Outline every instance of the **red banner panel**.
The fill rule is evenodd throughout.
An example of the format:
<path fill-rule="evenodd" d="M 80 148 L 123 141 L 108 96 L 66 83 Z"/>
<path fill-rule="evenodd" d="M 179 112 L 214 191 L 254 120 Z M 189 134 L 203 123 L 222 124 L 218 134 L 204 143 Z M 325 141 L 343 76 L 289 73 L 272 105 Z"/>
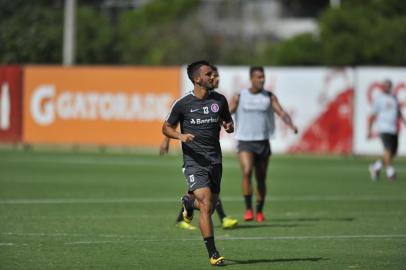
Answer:
<path fill-rule="evenodd" d="M 0 142 L 18 142 L 21 140 L 22 130 L 22 69 L 18 66 L 0 66 Z"/>

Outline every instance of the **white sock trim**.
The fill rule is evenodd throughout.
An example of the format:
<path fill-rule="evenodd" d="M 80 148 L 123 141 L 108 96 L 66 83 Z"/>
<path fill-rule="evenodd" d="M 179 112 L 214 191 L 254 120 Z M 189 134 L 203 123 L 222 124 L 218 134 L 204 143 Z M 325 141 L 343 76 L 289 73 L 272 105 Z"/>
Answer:
<path fill-rule="evenodd" d="M 373 164 L 373 166 L 374 170 L 378 171 L 382 169 L 383 165 L 382 161 L 380 160 L 376 160 Z"/>
<path fill-rule="evenodd" d="M 395 171 L 394 167 L 390 166 L 389 165 L 386 169 L 386 173 L 387 177 L 393 177 L 391 176 L 395 175 Z"/>

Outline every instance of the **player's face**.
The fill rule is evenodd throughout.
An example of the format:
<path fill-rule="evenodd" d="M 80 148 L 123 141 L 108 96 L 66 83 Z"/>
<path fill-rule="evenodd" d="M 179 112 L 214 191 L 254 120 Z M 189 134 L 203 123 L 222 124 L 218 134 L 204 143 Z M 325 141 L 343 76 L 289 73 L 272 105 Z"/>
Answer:
<path fill-rule="evenodd" d="M 209 66 L 201 66 L 200 69 L 200 73 L 198 78 L 196 82 L 199 85 L 203 88 L 207 90 L 212 90 L 215 88 L 214 85 L 214 73 L 211 67 Z"/>
<path fill-rule="evenodd" d="M 213 77 L 214 75 L 213 83 L 214 89 L 218 88 L 219 84 L 219 73 L 217 71 L 213 70 Z"/>
<path fill-rule="evenodd" d="M 264 86 L 265 81 L 265 77 L 264 72 L 258 71 L 254 71 L 251 76 L 251 78 L 252 88 L 256 90 L 262 90 Z"/>
<path fill-rule="evenodd" d="M 385 93 L 390 93 L 392 88 L 392 83 L 389 81 L 384 81 L 383 85 L 383 89 Z"/>

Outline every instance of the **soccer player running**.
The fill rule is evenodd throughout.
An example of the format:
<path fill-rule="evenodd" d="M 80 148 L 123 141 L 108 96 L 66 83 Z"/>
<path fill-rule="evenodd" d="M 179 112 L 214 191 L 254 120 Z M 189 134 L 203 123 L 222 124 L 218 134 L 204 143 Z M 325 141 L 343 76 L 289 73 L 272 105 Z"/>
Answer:
<path fill-rule="evenodd" d="M 217 250 L 215 245 L 212 215 L 219 194 L 222 174 L 222 156 L 219 138 L 221 126 L 229 133 L 234 132 L 234 125 L 229 111 L 229 107 L 226 98 L 222 95 L 214 91 L 214 73 L 210 64 L 206 61 L 197 61 L 187 66 L 187 75 L 194 85 L 194 89 L 174 103 L 168 116 L 162 127 L 163 134 L 167 137 L 180 140 L 182 145 L 184 168 L 184 174 L 187 180 L 188 189 L 194 196 L 186 195 L 181 198 L 184 209 L 184 220 L 190 223 L 193 217 L 193 209 L 199 209 L 199 225 L 209 256 L 210 265 L 224 265 L 224 259 Z M 180 133 L 175 129 L 180 122 Z"/>
<path fill-rule="evenodd" d="M 226 215 L 222 202 L 219 197 L 218 199 L 215 208 L 221 223 L 223 229 L 231 229 L 236 227 L 238 223 L 238 220 L 232 217 Z M 177 217 L 176 222 L 177 227 L 188 230 L 194 230 L 197 228 L 191 224 L 184 221 L 183 216 L 183 207 L 181 207 L 180 211 Z M 160 145 L 160 155 L 168 154 L 170 139 L 166 135 Z M 219 75 L 218 70 L 216 66 L 211 66 L 214 74 L 214 78 L 213 83 L 214 89 L 217 89 L 219 85 Z M 192 195 L 194 194 L 191 192 L 189 193 Z"/>
<path fill-rule="evenodd" d="M 398 136 L 399 130 L 397 125 L 399 120 L 403 120 L 406 125 L 406 120 L 403 118 L 398 101 L 395 95 L 392 94 L 392 82 L 386 79 L 383 83 L 383 92 L 376 97 L 373 102 L 373 111 L 368 122 L 368 139 L 373 138 L 373 126 L 380 137 L 384 148 L 383 164 L 381 160 L 377 160 L 373 163 L 369 165 L 371 180 L 377 181 L 381 170 L 385 165 L 386 171 L 386 175 L 389 180 L 396 180 L 396 173 L 394 168 L 392 165 L 392 160 L 397 153 L 398 143 Z"/>
<path fill-rule="evenodd" d="M 242 187 L 245 203 L 246 210 L 244 216 L 244 221 L 252 221 L 254 218 L 254 214 L 252 206 L 252 191 L 251 177 L 254 170 L 257 185 L 256 194 L 256 222 L 263 222 L 265 219 L 263 211 L 266 193 L 266 179 L 267 169 L 271 153 L 269 138 L 274 131 L 274 112 L 278 115 L 287 126 L 293 130 L 295 134 L 299 131 L 293 123 L 290 116 L 284 111 L 277 98 L 274 94 L 264 89 L 265 78 L 263 66 L 252 66 L 249 71 L 251 83 L 251 88 L 241 90 L 239 94 L 234 96 L 230 103 L 230 112 L 235 113 L 236 127 L 236 131 L 235 136 L 238 141 L 238 149 L 241 171 L 242 169 Z"/>

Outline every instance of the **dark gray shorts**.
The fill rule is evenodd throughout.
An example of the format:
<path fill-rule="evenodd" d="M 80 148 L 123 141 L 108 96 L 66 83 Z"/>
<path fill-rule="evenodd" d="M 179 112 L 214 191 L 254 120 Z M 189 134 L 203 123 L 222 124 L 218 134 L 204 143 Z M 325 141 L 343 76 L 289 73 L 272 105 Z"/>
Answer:
<path fill-rule="evenodd" d="M 265 140 L 261 141 L 238 141 L 238 145 L 237 146 L 238 152 L 240 152 L 244 151 L 253 153 L 257 156 L 262 158 L 269 157 L 271 154 L 271 150 L 269 140 Z"/>
<path fill-rule="evenodd" d="M 222 175 L 222 164 L 213 164 L 206 167 L 198 166 L 195 165 L 191 166 L 185 166 L 183 170 L 186 180 L 188 187 L 188 192 L 193 191 L 197 189 L 205 187 L 209 187 L 212 193 L 219 194 L 220 192 L 220 187 Z"/>
<path fill-rule="evenodd" d="M 389 150 L 391 154 L 395 155 L 397 154 L 398 144 L 398 136 L 397 134 L 381 133 L 380 136 L 382 142 L 384 147 L 384 149 Z"/>

